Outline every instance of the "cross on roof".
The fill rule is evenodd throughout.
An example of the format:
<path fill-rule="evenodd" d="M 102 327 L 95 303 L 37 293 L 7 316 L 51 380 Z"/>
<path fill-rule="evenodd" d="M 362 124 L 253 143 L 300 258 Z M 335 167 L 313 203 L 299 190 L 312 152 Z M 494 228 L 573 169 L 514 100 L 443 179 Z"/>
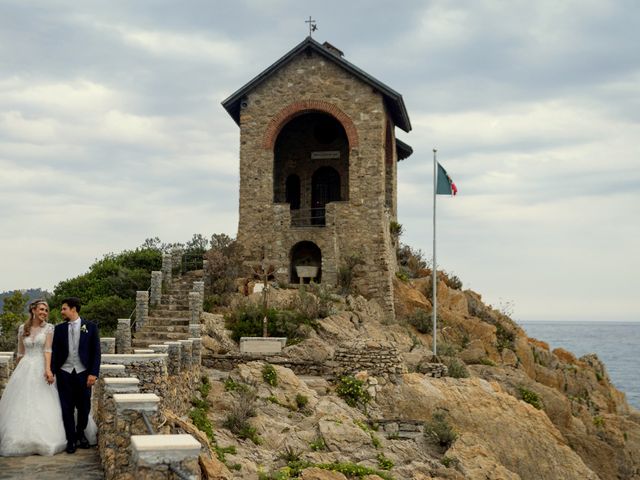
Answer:
<path fill-rule="evenodd" d="M 309 24 L 309 34 L 310 38 L 312 36 L 312 32 L 316 31 L 317 29 L 316 21 L 312 19 L 312 18 L 310 15 L 308 20 L 304 20 L 306 21 L 304 22 Z"/>

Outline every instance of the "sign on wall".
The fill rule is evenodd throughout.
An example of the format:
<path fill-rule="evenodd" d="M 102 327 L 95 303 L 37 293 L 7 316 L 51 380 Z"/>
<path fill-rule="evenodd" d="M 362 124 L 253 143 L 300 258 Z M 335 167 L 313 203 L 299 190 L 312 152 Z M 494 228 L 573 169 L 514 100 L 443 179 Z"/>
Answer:
<path fill-rule="evenodd" d="M 311 152 L 311 159 L 314 160 L 338 159 L 340 158 L 340 151 L 313 151 L 315 152 Z"/>

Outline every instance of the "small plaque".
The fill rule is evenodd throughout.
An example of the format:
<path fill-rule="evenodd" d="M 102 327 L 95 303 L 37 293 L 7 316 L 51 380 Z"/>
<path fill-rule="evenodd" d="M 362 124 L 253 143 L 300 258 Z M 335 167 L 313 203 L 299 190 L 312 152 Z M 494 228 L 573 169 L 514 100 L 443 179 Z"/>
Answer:
<path fill-rule="evenodd" d="M 340 151 L 314 151 L 316 152 L 311 152 L 311 159 L 314 160 L 338 159 L 340 158 Z"/>

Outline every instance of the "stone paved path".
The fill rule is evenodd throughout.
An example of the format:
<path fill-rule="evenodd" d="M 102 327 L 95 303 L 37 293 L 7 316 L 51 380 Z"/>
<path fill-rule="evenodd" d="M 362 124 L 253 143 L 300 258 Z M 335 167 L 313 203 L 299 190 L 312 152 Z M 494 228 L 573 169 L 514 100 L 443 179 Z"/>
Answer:
<path fill-rule="evenodd" d="M 36 455 L 25 457 L 0 457 L 0 480 L 76 480 L 104 480 L 104 475 L 100 463 L 99 455 L 96 447 L 86 450 L 78 449 L 75 454 L 70 455 L 63 452 L 55 456 L 45 457 Z"/>

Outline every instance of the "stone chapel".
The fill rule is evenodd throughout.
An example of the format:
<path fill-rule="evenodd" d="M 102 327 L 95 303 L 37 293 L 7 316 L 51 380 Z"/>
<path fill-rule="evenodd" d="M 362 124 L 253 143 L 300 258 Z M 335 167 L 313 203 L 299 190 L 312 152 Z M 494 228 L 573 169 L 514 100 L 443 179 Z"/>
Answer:
<path fill-rule="evenodd" d="M 391 223 L 397 221 L 397 162 L 411 156 L 412 148 L 395 137 L 395 127 L 409 133 L 411 126 L 402 96 L 392 89 L 346 60 L 341 51 L 327 42 L 321 44 L 309 36 L 221 103 L 240 128 L 240 183 L 238 240 L 243 250 L 243 259 L 248 263 L 259 263 L 263 256 L 276 266 L 275 277 L 280 284 L 297 284 L 301 281 L 337 285 L 339 270 L 349 256 L 358 255 L 364 262 L 354 280 L 354 287 L 363 295 L 377 300 L 389 316 L 393 317 L 393 277 L 397 269 L 395 240 L 390 231 Z"/>

